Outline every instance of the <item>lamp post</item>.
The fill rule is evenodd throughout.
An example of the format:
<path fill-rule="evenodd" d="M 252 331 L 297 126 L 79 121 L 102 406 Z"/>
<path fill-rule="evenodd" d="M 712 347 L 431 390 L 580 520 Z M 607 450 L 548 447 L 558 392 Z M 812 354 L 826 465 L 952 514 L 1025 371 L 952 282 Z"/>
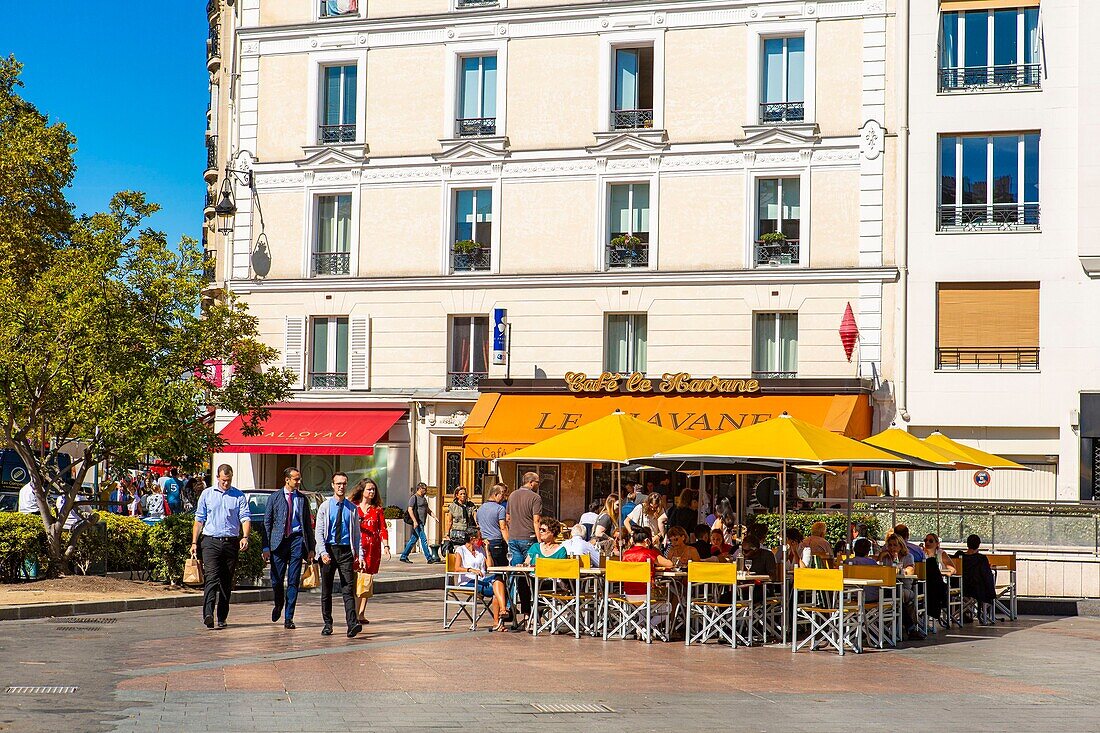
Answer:
<path fill-rule="evenodd" d="M 233 180 L 236 179 L 253 191 L 253 176 L 251 171 L 247 170 L 232 169 L 227 165 L 222 184 L 220 188 L 218 201 L 215 207 L 215 213 L 219 220 L 218 229 L 219 233 L 228 234 L 233 231 L 234 219 L 237 210 L 233 187 Z"/>

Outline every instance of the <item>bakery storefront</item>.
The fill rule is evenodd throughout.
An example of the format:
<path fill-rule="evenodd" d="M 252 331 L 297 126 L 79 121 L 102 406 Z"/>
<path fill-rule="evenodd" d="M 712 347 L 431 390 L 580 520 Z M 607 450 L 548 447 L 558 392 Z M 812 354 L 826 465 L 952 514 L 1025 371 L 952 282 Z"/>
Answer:
<path fill-rule="evenodd" d="M 653 424 L 699 439 L 769 420 L 784 412 L 857 440 L 873 434 L 872 384 L 866 379 L 787 379 L 765 380 L 712 377 L 697 378 L 683 372 L 659 376 L 569 373 L 564 380 L 482 380 L 480 396 L 464 426 L 463 459 L 469 464 L 488 465 L 509 453 L 620 410 Z M 530 470 L 542 476 L 541 491 L 546 513 L 565 519 L 577 519 L 594 497 L 604 496 L 612 490 L 610 466 L 602 464 L 552 463 L 527 464 L 504 461 L 496 464 L 501 480 L 510 487 L 517 486 L 517 477 Z M 688 475 L 642 470 L 632 472 L 631 479 L 659 487 L 664 482 L 663 494 L 673 493 L 698 481 Z M 711 495 L 726 495 L 733 477 L 709 476 L 707 488 Z M 804 477 L 818 482 L 817 491 L 824 492 L 824 477 Z"/>

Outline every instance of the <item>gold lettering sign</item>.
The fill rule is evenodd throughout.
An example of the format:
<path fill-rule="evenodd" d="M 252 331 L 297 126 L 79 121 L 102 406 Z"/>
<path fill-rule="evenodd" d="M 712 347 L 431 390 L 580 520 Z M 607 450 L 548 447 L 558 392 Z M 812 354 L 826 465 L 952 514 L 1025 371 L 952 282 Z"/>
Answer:
<path fill-rule="evenodd" d="M 566 385 L 572 393 L 651 393 L 674 394 L 737 394 L 756 393 L 761 388 L 757 379 L 730 379 L 714 376 L 707 378 L 693 378 L 688 372 L 664 373 L 660 380 L 649 379 L 642 373 L 637 372 L 627 375 L 610 372 L 603 372 L 597 377 L 589 377 L 585 372 L 568 372 L 565 376 Z"/>

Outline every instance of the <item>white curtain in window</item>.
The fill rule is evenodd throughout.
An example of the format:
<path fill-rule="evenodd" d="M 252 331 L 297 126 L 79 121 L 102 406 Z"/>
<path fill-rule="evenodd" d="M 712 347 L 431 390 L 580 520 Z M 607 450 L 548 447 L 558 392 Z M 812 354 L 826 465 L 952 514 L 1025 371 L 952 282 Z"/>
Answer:
<path fill-rule="evenodd" d="M 631 317 L 633 329 L 632 339 L 633 353 L 633 363 L 628 365 L 628 370 L 645 373 L 647 369 L 647 317 L 643 314 L 636 314 Z"/>
<path fill-rule="evenodd" d="M 628 315 L 620 314 L 607 315 L 605 354 L 606 354 L 606 367 L 608 371 L 617 372 L 624 372 L 629 370 Z"/>
<path fill-rule="evenodd" d="M 778 313 L 779 323 L 779 371 L 790 372 L 797 372 L 797 314 L 793 313 Z"/>
<path fill-rule="evenodd" d="M 775 339 L 775 314 L 767 313 L 760 313 L 755 315 L 755 325 L 753 359 L 753 370 L 759 372 L 768 372 L 776 370 L 774 366 L 777 362 L 778 345 Z"/>

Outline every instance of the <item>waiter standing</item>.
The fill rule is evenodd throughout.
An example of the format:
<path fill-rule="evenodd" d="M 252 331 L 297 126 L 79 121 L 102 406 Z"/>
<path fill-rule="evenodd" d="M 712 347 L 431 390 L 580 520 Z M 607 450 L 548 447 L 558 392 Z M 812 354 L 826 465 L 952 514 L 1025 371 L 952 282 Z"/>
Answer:
<path fill-rule="evenodd" d="M 272 495 L 267 503 L 263 525 L 263 557 L 271 563 L 271 577 L 274 605 L 271 617 L 272 622 L 277 622 L 284 609 L 284 579 L 286 583 L 284 628 L 288 629 L 296 628 L 293 621 L 303 560 L 313 563 L 315 542 L 309 506 L 305 496 L 300 493 L 301 474 L 297 468 L 290 467 L 284 470 L 284 489 Z"/>
<path fill-rule="evenodd" d="M 251 522 L 247 498 L 240 490 L 232 486 L 233 470 L 227 463 L 218 467 L 216 485 L 204 490 L 197 503 L 192 533 L 191 558 L 201 557 L 204 576 L 204 596 L 203 619 L 207 628 L 220 630 L 225 628 L 239 553 L 247 548 Z"/>
<path fill-rule="evenodd" d="M 347 626 L 347 638 L 354 638 L 362 629 L 356 610 L 356 580 L 355 565 L 363 560 L 360 538 L 360 530 L 357 507 L 345 498 L 348 480 L 346 473 L 337 472 L 332 479 L 333 496 L 319 506 L 315 528 L 315 543 L 322 562 L 321 571 L 321 607 L 324 625 L 322 635 L 331 635 L 333 630 L 332 605 L 333 584 L 338 571 L 340 580 Z"/>

